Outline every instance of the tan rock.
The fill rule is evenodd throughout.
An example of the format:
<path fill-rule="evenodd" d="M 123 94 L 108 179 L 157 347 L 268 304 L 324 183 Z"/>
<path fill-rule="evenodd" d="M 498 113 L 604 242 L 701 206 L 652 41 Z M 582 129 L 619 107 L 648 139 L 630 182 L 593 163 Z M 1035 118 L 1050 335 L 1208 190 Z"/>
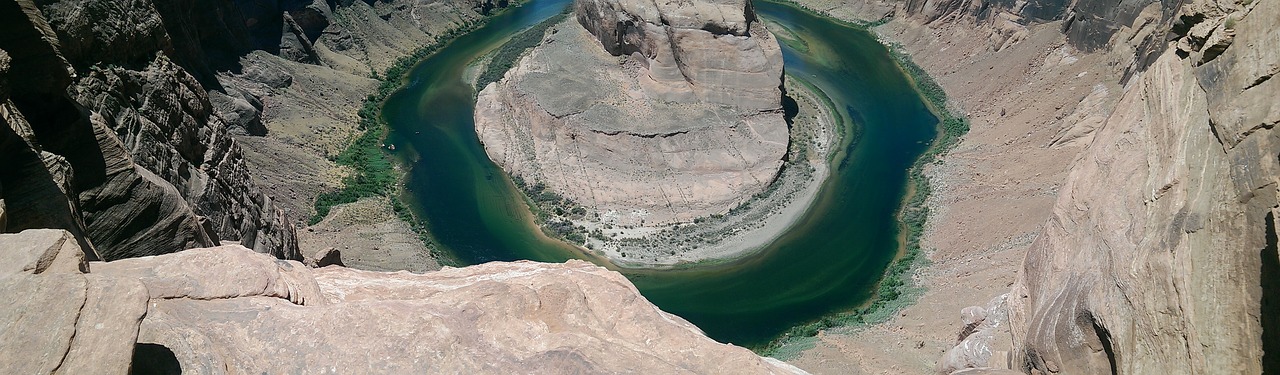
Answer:
<path fill-rule="evenodd" d="M 1280 16 L 1280 3 L 1259 1 L 1235 26 L 1235 40 L 1218 58 L 1196 68 L 1201 58 L 1168 49 L 1130 82 L 1120 102 L 1072 169 L 1043 234 L 1030 249 L 1009 298 L 1015 362 L 1039 372 L 1090 373 L 1260 373 L 1276 365 L 1262 362 L 1276 340 L 1267 324 L 1274 324 L 1275 291 L 1265 287 L 1275 282 L 1275 208 L 1280 201 L 1275 187 L 1280 183 L 1280 142 L 1273 130 L 1280 87 L 1268 78 L 1280 65 L 1280 55 L 1268 48 L 1239 48 L 1280 42 L 1274 23 Z M 1184 11 L 1208 8 L 1229 9 L 1236 4 L 1202 4 L 1189 4 Z M 1222 19 L 1210 20 L 1198 28 L 1217 29 Z"/>
<path fill-rule="evenodd" d="M 277 298 L 253 297 L 206 301 L 186 299 L 156 300 L 141 329 L 140 342 L 158 343 L 172 350 L 184 369 L 197 372 L 248 371 L 287 373 L 319 368 L 345 373 L 447 372 L 452 373 L 624 373 L 802 373 L 791 366 L 754 356 L 749 350 L 711 341 L 694 326 L 651 305 L 621 275 L 587 263 L 547 264 L 521 262 L 488 264 L 425 274 L 369 272 L 337 267 L 312 270 L 329 304 L 322 306 L 298 306 Z"/>
<path fill-rule="evenodd" d="M 335 248 L 331 247 L 328 247 L 315 254 L 315 255 L 304 260 L 304 264 L 310 267 L 317 268 L 325 267 L 331 265 L 344 266 L 341 256 L 341 252 Z"/>
<path fill-rule="evenodd" d="M 553 192 L 594 209 L 602 221 L 626 225 L 673 223 L 725 212 L 766 187 L 775 178 L 787 147 L 788 133 L 781 109 L 782 60 L 779 46 L 745 1 L 665 2 L 659 5 L 642 1 L 586 0 L 575 3 L 578 21 L 558 24 L 538 47 L 520 61 L 502 80 L 483 89 L 477 98 L 476 130 L 490 158 L 509 172 L 531 183 L 542 183 Z"/>
<path fill-rule="evenodd" d="M 74 274 L 88 272 L 88 264 L 83 253 L 73 237 L 69 232 L 63 230 L 45 229 L 36 229 L 14 234 L 0 234 L 0 242 L 8 245 L 4 250 L 7 260 L 0 263 L 0 275 L 8 275 L 21 273 L 40 274 L 45 272 Z"/>
<path fill-rule="evenodd" d="M 780 109 L 782 69 L 780 48 L 772 36 L 757 19 L 750 2 L 741 0 L 660 1 L 643 0 L 583 0 L 574 2 L 578 22 L 597 38 L 606 51 L 616 56 L 638 54 L 644 67 L 639 77 L 641 85 L 656 99 L 688 103 L 693 98 L 702 101 L 736 106 L 745 109 L 767 110 Z"/>
<path fill-rule="evenodd" d="M 87 282 L 86 298 L 77 318 L 74 338 L 59 369 L 60 373 L 71 374 L 96 373 L 126 373 L 130 368 L 139 326 L 148 311 L 148 293 L 143 284 L 133 279 L 91 275 L 84 275 Z"/>
<path fill-rule="evenodd" d="M 779 361 L 759 357 L 744 348 L 714 342 L 691 324 L 650 304 L 623 275 L 579 260 L 559 265 L 528 262 L 487 264 L 423 274 L 362 271 L 340 267 L 310 269 L 295 261 L 282 261 L 237 245 L 93 264 L 91 274 L 22 271 L 0 276 L 0 298 L 10 302 L 0 306 L 0 361 L 17 373 L 124 373 L 130 369 L 177 368 L 189 373 L 296 373 L 320 370 L 348 373 L 805 373 Z M 48 253 L 49 243 L 79 253 L 74 241 L 66 240 L 64 231 L 28 231 L 21 234 L 0 236 L 0 248 L 31 253 L 30 259 Z M 31 242 L 47 245 L 14 247 Z"/>
<path fill-rule="evenodd" d="M 227 245 L 219 247 L 188 250 L 161 257 L 155 256 L 92 264 L 94 274 L 139 280 L 145 285 L 152 299 L 186 298 L 199 300 L 222 299 L 250 296 L 262 296 L 278 298 L 297 304 L 323 304 L 319 289 L 305 266 L 301 262 L 281 260 L 249 251 L 238 245 Z"/>
<path fill-rule="evenodd" d="M 77 318 L 85 302 L 87 285 L 83 275 L 52 274 L 48 275 L 11 274 L 0 278 L 0 297 L 6 302 L 0 305 L 0 348 L 0 363 L 5 363 L 5 371 L 26 374 L 51 374 L 63 362 L 77 329 Z"/>
<path fill-rule="evenodd" d="M 139 325 L 147 311 L 147 289 L 136 280 L 82 274 L 86 270 L 81 249 L 66 230 L 26 230 L 17 234 L 0 235 L 0 249 L 4 249 L 7 256 L 19 259 L 49 259 L 47 263 L 37 262 L 38 267 L 0 269 L 0 299 L 7 301 L 0 308 L 0 362 L 5 364 L 5 371 L 28 374 L 61 373 L 128 373 Z"/>

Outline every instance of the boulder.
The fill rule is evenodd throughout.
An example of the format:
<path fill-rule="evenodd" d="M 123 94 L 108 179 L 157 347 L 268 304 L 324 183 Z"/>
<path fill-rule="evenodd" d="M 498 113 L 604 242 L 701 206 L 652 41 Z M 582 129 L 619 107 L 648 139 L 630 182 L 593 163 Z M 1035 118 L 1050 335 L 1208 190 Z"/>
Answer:
<path fill-rule="evenodd" d="M 47 229 L 33 229 L 14 234 L 0 234 L 0 242 L 9 245 L 4 251 L 7 256 L 6 262 L 0 262 L 0 275 L 5 275 L 22 273 L 41 274 L 46 272 L 61 273 L 81 273 L 88 272 L 88 264 L 83 253 L 71 233 L 63 230 Z"/>
<path fill-rule="evenodd" d="M 339 266 L 344 266 L 341 256 L 341 251 L 333 247 L 328 247 L 315 254 L 314 257 L 305 259 L 304 263 L 313 268 L 320 268 L 332 265 Z"/>

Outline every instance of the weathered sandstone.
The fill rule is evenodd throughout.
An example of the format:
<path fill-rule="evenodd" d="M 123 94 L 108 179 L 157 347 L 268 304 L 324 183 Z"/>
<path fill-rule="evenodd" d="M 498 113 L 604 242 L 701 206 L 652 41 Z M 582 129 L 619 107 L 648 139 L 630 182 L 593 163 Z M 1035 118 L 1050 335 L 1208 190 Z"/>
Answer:
<path fill-rule="evenodd" d="M 1192 31 L 1171 44 L 1192 48 L 1164 48 L 1149 66 L 1135 73 L 1122 99 L 1071 171 L 1041 238 L 1031 248 L 1009 299 L 1015 347 L 1013 362 L 1023 369 L 1051 372 L 1172 373 L 1258 373 L 1276 369 L 1275 303 L 1276 217 L 1280 179 L 1280 145 L 1273 127 L 1280 122 L 1279 83 L 1270 79 L 1280 68 L 1280 52 L 1263 46 L 1280 44 L 1280 32 L 1274 26 L 1280 15 L 1279 3 L 1197 1 L 1184 4 L 1178 15 Z M 1196 41 L 1196 29 L 1231 30 L 1234 40 L 1228 47 Z"/>
<path fill-rule="evenodd" d="M 201 38 L 189 34 L 204 23 L 179 23 L 170 7 L 156 7 L 146 0 L 125 4 L 107 1 L 73 0 L 35 3 L 23 0 L 1 3 L 6 18 L 0 48 L 17 52 L 8 75 L 13 82 L 13 106 L 6 121 L 25 145 L 14 143 L 10 153 L 30 167 L 27 172 L 13 176 L 6 186 L 45 186 L 37 191 L 7 190 L 6 198 L 20 201 L 34 199 L 53 211 L 23 212 L 9 231 L 45 227 L 64 228 L 80 234 L 81 245 L 94 258 L 116 259 L 131 256 L 157 254 L 216 244 L 221 239 L 232 240 L 280 257 L 299 258 L 292 225 L 251 180 L 239 149 L 220 118 L 213 113 L 205 88 L 189 71 L 202 72 L 207 56 L 188 56 L 189 49 L 217 42 L 211 34 Z M 46 194 L 60 190 L 70 203 Z M 36 170 L 36 157 L 46 163 L 45 171 Z"/>
<path fill-rule="evenodd" d="M 34 373 L 169 368 L 191 373 L 297 373 L 320 369 L 341 373 L 751 373 L 800 374 L 805 372 L 772 359 L 759 357 L 744 348 L 713 342 L 688 322 L 655 308 L 620 274 L 578 260 L 563 264 L 495 263 L 423 274 L 360 271 L 335 266 L 313 269 L 232 245 L 103 263 L 95 262 L 83 269 L 54 267 L 2 271 L 0 295 L 12 302 L 0 308 L 0 358 L 10 370 Z M 67 232 L 47 230 L 0 236 L 0 247 L 17 251 L 14 242 L 24 244 L 31 257 L 53 257 L 54 264 L 85 263 Z"/>
<path fill-rule="evenodd" d="M 745 1 L 654 2 L 650 1 L 576 1 L 577 22 L 563 22 L 499 81 L 480 91 L 476 112 L 476 130 L 490 158 L 512 174 L 593 209 L 601 221 L 628 225 L 673 223 L 725 212 L 766 187 L 775 178 L 787 148 L 787 128 L 781 108 L 782 61 L 779 46 Z"/>

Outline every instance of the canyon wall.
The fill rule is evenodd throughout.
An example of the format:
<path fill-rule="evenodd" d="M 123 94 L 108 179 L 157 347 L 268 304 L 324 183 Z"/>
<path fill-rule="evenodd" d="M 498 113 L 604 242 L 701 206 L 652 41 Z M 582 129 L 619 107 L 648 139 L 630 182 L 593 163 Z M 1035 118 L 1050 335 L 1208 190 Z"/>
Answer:
<path fill-rule="evenodd" d="M 31 228 L 60 228 L 74 232 L 90 259 L 115 259 L 165 253 L 229 241 L 282 258 L 301 259 L 295 225 L 313 213 L 311 203 L 321 191 L 334 189 L 345 171 L 329 161 L 357 131 L 355 114 L 364 96 L 376 86 L 367 76 L 454 29 L 479 21 L 496 4 L 479 1 L 200 1 L 15 0 L 2 2 L 0 50 L 4 50 L 4 159 L 16 161 L 0 173 L 5 210 L 2 231 L 15 232 Z M 411 251 L 426 252 L 405 224 L 398 224 L 393 232 L 414 241 Z"/>
<path fill-rule="evenodd" d="M 1276 189 L 1278 148 L 1272 130 L 1279 119 L 1272 76 L 1280 67 L 1280 58 L 1271 52 L 1280 41 L 1273 25 L 1280 21 L 1276 1 L 1105 2 L 1084 0 L 1063 2 L 804 1 L 809 7 L 849 19 L 875 20 L 887 15 L 894 18 L 875 32 L 905 49 L 947 88 L 953 108 L 974 120 L 973 131 L 944 160 L 930 167 L 937 203 L 926 240 L 934 263 L 917 274 L 917 282 L 929 288 L 916 303 L 874 330 L 821 336 L 816 347 L 795 363 L 817 373 L 836 367 L 821 362 L 837 355 L 859 357 L 845 362 L 871 372 L 899 370 L 980 373 L 1254 373 L 1276 371 L 1273 303 Z M 954 329 L 936 334 L 939 325 Z"/>
<path fill-rule="evenodd" d="M 503 79 L 482 89 L 477 100 L 476 129 L 489 157 L 508 172 L 587 207 L 595 220 L 620 225 L 659 225 L 682 222 L 725 212 L 766 188 L 776 177 L 787 149 L 788 131 L 782 108 L 782 58 L 779 44 L 757 19 L 749 1 L 663 2 L 603 1 L 577 1 L 574 6 L 577 21 L 562 22 L 544 42 L 518 61 Z"/>
<path fill-rule="evenodd" d="M 965 367 L 943 360 L 940 370 L 1001 363 L 1026 373 L 1257 373 L 1275 369 L 1277 347 L 1269 317 L 1275 312 L 1266 286 L 1275 282 L 1275 216 L 1280 147 L 1272 130 L 1280 120 L 1280 109 L 1273 99 L 1280 90 L 1270 79 L 1280 68 L 1280 57 L 1269 46 L 1280 44 L 1280 33 L 1273 27 L 1280 19 L 1280 5 L 1273 1 L 1196 1 L 1176 3 L 1098 4 L 1084 1 L 1072 3 L 1062 16 L 1043 17 L 1025 7 L 1017 13 L 1033 19 L 1060 19 L 1065 39 L 1078 50 L 1131 57 L 1120 78 L 1124 90 L 1104 121 L 1090 126 L 1091 141 L 1073 163 L 1039 237 L 1031 243 L 1007 300 L 1008 325 L 1013 338 L 1009 358 L 993 361 L 978 358 Z M 963 334 L 955 350 L 972 352 L 993 340 L 990 336 L 969 340 Z M 932 21 L 949 11 L 940 8 Z"/>
<path fill-rule="evenodd" d="M 389 67 L 394 60 L 480 19 L 500 3 L 461 1 L 58 1 L 0 0 L 0 183 L 0 250 L 5 254 L 0 281 L 7 304 L 0 308 L 0 360 L 8 371 L 24 373 L 294 373 L 325 369 L 342 373 L 526 373 L 713 372 L 803 374 L 801 370 L 742 348 L 714 342 L 691 324 L 648 303 L 622 275 L 581 261 L 561 264 L 501 263 L 421 274 L 370 272 L 334 266 L 314 270 L 297 261 L 302 249 L 317 250 L 299 242 L 294 220 L 308 216 L 315 195 L 344 173 L 330 161 L 356 132 L 356 111 L 377 83 L 366 74 Z M 302 232 L 327 239 L 355 258 L 343 261 L 332 247 L 306 264 L 347 263 L 369 268 L 404 267 L 423 272 L 436 268 L 415 234 L 390 211 L 385 197 L 338 207 L 328 219 Z"/>
<path fill-rule="evenodd" d="M 1175 39 L 1152 53 L 1159 56 L 1133 76 L 1115 110 L 1099 130 L 1070 173 L 1041 238 L 1031 248 L 1009 299 L 1016 348 L 1013 362 L 1026 370 L 1131 373 L 1189 372 L 1194 373 L 1258 373 L 1274 367 L 1276 351 L 1270 318 L 1275 314 L 1273 292 L 1264 287 L 1276 282 L 1275 215 L 1280 164 L 1280 147 L 1272 130 L 1280 120 L 1280 106 L 1275 101 L 1280 85 L 1270 79 L 1280 68 L 1280 55 L 1271 47 L 1280 43 L 1280 32 L 1273 27 L 1280 18 L 1280 5 L 1272 0 L 1246 3 L 1199 1 L 1183 4 L 1171 33 Z"/>

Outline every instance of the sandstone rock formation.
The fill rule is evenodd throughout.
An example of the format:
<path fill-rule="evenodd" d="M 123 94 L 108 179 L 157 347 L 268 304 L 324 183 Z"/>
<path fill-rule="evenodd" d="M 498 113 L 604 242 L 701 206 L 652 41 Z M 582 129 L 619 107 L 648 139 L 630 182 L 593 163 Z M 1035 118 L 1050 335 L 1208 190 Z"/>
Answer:
<path fill-rule="evenodd" d="M 315 196 L 337 187 L 346 172 L 327 159 L 340 151 L 358 130 L 356 113 L 365 95 L 377 86 L 369 75 L 448 33 L 483 19 L 482 11 L 507 2 L 464 0 L 321 1 L 313 0 L 236 1 L 68 0 L 11 0 L 0 3 L 0 49 L 6 50 L 2 76 L 0 153 L 13 167 L 0 169 L 3 230 L 9 233 L 31 228 L 60 228 L 70 230 L 91 259 L 115 259 L 217 245 L 223 239 L 283 258 L 301 259 L 293 223 L 312 215 Z M 394 217 L 385 226 L 396 228 L 400 237 L 418 237 Z M 417 243 L 410 252 L 426 254 L 428 250 Z"/>
<path fill-rule="evenodd" d="M 1274 332 L 1276 267 L 1276 212 L 1280 199 L 1276 186 L 1280 184 L 1280 144 L 1273 129 L 1280 122 L 1279 83 L 1270 79 L 1280 68 L 1280 54 L 1267 46 L 1280 44 L 1280 32 L 1274 26 L 1280 15 L 1278 2 L 1237 2 L 1196 1 L 1183 4 L 1175 31 L 1191 29 L 1174 43 L 1189 49 L 1162 47 L 1152 65 L 1135 75 L 1117 107 L 1072 170 L 1043 235 L 1031 249 L 1009 299 L 1016 348 L 1014 361 L 1025 369 L 1047 372 L 1177 373 L 1257 373 L 1279 369 L 1280 341 Z M 1215 44 L 1197 37 L 1197 30 L 1217 30 L 1212 33 L 1235 40 Z"/>
<path fill-rule="evenodd" d="M 778 43 L 757 19 L 748 1 L 653 2 L 622 0 L 584 0 L 574 3 L 578 22 L 561 23 L 502 79 L 480 91 L 476 112 L 476 130 L 490 158 L 514 175 L 533 183 L 543 183 L 553 192 L 594 209 L 602 221 L 629 225 L 673 223 L 725 212 L 766 187 L 776 175 L 787 147 L 788 132 L 781 108 L 782 59 Z"/>
<path fill-rule="evenodd" d="M 13 99 L 4 114 L 8 130 L 5 155 L 16 167 L 1 171 L 8 232 L 31 228 L 62 228 L 72 231 L 91 258 L 117 259 L 214 245 L 225 239 L 284 258 L 300 259 L 293 221 L 309 215 L 311 202 L 324 186 L 277 182 L 266 160 L 248 160 L 238 134 L 267 135 L 269 124 L 284 129 L 283 135 L 325 155 L 333 155 L 355 130 L 357 104 L 374 84 L 363 76 L 449 30 L 480 18 L 471 1 L 441 2 L 430 6 L 406 1 L 378 2 L 271 1 L 15 0 L 2 3 L 4 22 L 0 48 L 7 50 L 4 97 Z M 295 63 L 291 60 L 338 66 L 355 71 L 359 77 L 321 67 L 307 71 L 306 85 L 318 77 L 355 93 L 298 101 L 288 74 L 264 74 L 263 69 Z M 425 15 L 345 17 L 346 22 L 334 22 L 339 13 L 351 16 L 377 11 L 389 14 L 398 9 L 417 14 L 419 6 L 436 11 Z M 305 121 L 326 134 L 320 140 L 297 136 L 287 123 Z M 349 49 L 369 44 L 366 40 L 347 41 L 353 35 L 396 42 L 389 46 L 373 46 L 381 55 Z M 288 145 L 250 140 L 257 148 L 250 155 L 279 155 Z M 322 181 L 328 171 L 320 167 L 309 175 L 289 180 Z M 283 205 L 258 185 L 266 181 L 274 194 L 288 194 Z M 325 48 L 338 44 L 348 46 L 347 56 Z M 266 50 L 265 59 L 249 52 Z"/>
<path fill-rule="evenodd" d="M 6 122 L 15 134 L 31 134 L 14 138 L 12 154 L 33 166 L 4 184 L 36 186 L 35 191 L 6 190 L 6 200 L 23 200 L 60 189 L 70 202 L 42 201 L 54 211 L 35 210 L 21 214 L 9 231 L 50 226 L 86 233 L 82 245 L 93 257 L 110 259 L 162 253 L 216 244 L 219 239 L 233 240 L 280 257 L 299 258 L 293 226 L 251 180 L 238 146 L 219 117 L 214 115 L 204 86 L 169 57 L 188 58 L 174 51 L 172 35 L 189 37 L 178 42 L 214 43 L 184 34 L 197 25 L 180 24 L 181 29 L 165 29 L 177 23 L 147 1 L 125 4 L 103 1 L 50 1 L 37 5 L 27 0 L 4 2 L 5 34 L 0 49 L 16 52 L 8 77 L 16 83 L 12 88 L 13 107 Z M 34 155 L 45 155 L 46 172 L 35 169 Z"/>
<path fill-rule="evenodd" d="M 948 1 L 806 0 L 802 4 L 850 19 L 874 21 L 887 13 L 895 18 L 875 32 L 898 43 L 947 88 L 954 106 L 974 120 L 974 130 L 934 171 L 936 201 L 952 212 L 931 218 L 934 265 L 917 274 L 931 290 L 915 305 L 881 326 L 844 337 L 820 336 L 824 343 L 796 365 L 818 372 L 837 361 L 859 365 L 868 372 L 913 369 L 943 373 L 996 373 L 1010 367 L 1018 373 L 1266 373 L 1276 371 L 1275 306 L 1269 290 L 1275 289 L 1272 212 L 1276 195 L 1275 99 L 1272 77 L 1278 63 L 1272 51 L 1280 39 L 1266 25 L 1278 22 L 1274 1 L 1045 1 L 1011 2 Z M 989 340 L 954 317 L 959 308 L 1006 293 L 1009 319 Z M 892 344 L 918 342 L 916 351 Z"/>
<path fill-rule="evenodd" d="M 495 263 L 423 274 L 368 272 L 333 266 L 312 270 L 295 261 L 277 260 L 235 245 L 103 263 L 86 263 L 69 233 L 56 230 L 33 230 L 0 237 L 0 246 L 28 260 L 0 271 L 0 292 L 10 303 L 0 308 L 0 358 L 9 370 L 30 373 L 93 371 L 122 373 L 130 370 L 177 370 L 193 373 L 295 373 L 321 369 L 341 373 L 751 373 L 800 374 L 804 372 L 773 359 L 759 357 L 744 348 L 713 342 L 687 321 L 661 311 L 644 299 L 622 275 L 578 260 L 563 264 Z"/>
<path fill-rule="evenodd" d="M 72 231 L 90 259 L 115 256 L 114 249 L 127 247 L 142 254 L 167 252 L 214 243 L 200 221 L 172 186 L 135 164 L 126 149 L 106 126 L 102 117 L 92 113 L 70 98 L 65 91 L 75 72 L 59 53 L 54 33 L 34 5 L 27 1 L 0 3 L 5 38 L 0 39 L 0 49 L 14 52 L 9 68 L 3 72 L 10 83 L 4 102 L 2 154 L 14 163 L 0 172 L 0 183 L 7 187 L 4 198 L 8 206 L 6 231 L 14 232 L 32 228 L 60 228 Z"/>
<path fill-rule="evenodd" d="M 1152 3 L 1109 6 L 1082 1 L 1074 7 L 1119 16 L 1133 24 L 1106 27 L 1113 31 L 1091 35 L 1082 48 L 1110 48 L 1113 55 L 1129 55 L 1126 82 L 1119 102 L 1106 108 L 1104 120 L 1069 131 L 1089 143 L 1072 167 L 1042 233 L 1030 247 L 1006 303 L 1013 348 L 1006 357 L 990 351 L 991 338 L 969 329 L 938 363 L 939 373 L 970 373 L 964 368 L 1011 369 L 1027 373 L 1264 373 L 1280 369 L 1280 341 L 1275 334 L 1276 233 L 1275 216 L 1280 203 L 1276 187 L 1280 182 L 1280 147 L 1273 129 L 1280 120 L 1280 109 L 1273 99 L 1280 90 L 1271 78 L 1280 68 L 1280 55 L 1265 46 L 1280 44 L 1280 33 L 1272 27 L 1280 17 L 1280 5 L 1275 2 L 1189 1 L 1172 8 Z M 1100 44 L 1096 38 L 1118 36 Z M 1068 40 L 1083 36 L 1067 31 Z"/>

